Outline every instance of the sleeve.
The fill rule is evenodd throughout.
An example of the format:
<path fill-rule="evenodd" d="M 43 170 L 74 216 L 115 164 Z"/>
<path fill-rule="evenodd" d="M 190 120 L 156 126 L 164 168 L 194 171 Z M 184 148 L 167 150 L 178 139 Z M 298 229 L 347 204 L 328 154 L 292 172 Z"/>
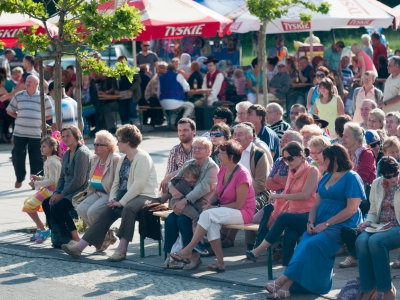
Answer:
<path fill-rule="evenodd" d="M 159 59 L 156 53 L 152 53 L 154 54 L 153 58 L 153 62 L 158 62 L 159 60 Z"/>
<path fill-rule="evenodd" d="M 6 68 L 7 67 L 6 64 L 6 59 L 2 57 L 0 59 L 0 67 Z"/>
<path fill-rule="evenodd" d="M 183 90 L 186 92 L 190 90 L 190 87 L 188 83 L 183 76 L 184 75 L 178 74 L 177 76 L 177 80 L 180 84 L 181 85 Z"/>
<path fill-rule="evenodd" d="M 80 151 L 75 153 L 74 162 L 74 166 L 75 172 L 73 177 L 71 181 L 64 185 L 62 192 L 61 192 L 64 196 L 73 193 L 84 185 L 88 180 L 88 178 L 86 177 L 89 172 L 90 168 L 90 156 L 85 152 L 81 150 Z M 79 171 L 75 169 L 75 168 L 79 168 Z"/>
<path fill-rule="evenodd" d="M 276 89 L 277 92 L 285 94 L 289 91 L 290 86 L 291 82 L 291 79 L 289 74 L 285 74 L 288 76 L 285 76 Z"/>
<path fill-rule="evenodd" d="M 235 174 L 235 179 L 234 184 L 235 182 L 235 187 L 239 186 L 241 184 L 246 183 L 249 187 L 252 183 L 252 179 L 251 175 L 242 168 L 241 167 L 240 171 Z"/>
<path fill-rule="evenodd" d="M 62 163 L 60 176 L 58 180 L 57 185 L 55 192 L 62 193 L 63 189 L 64 189 L 65 181 L 64 176 L 65 178 L 65 169 L 67 164 L 67 160 L 65 158 Z M 69 155 L 69 150 L 68 150 L 64 153 L 64 157 L 68 157 L 66 156 Z"/>
<path fill-rule="evenodd" d="M 373 153 L 370 151 L 364 150 L 362 154 L 361 153 L 360 163 L 357 169 L 357 174 L 361 177 L 362 181 L 362 182 L 372 184 L 373 180 L 377 179 L 376 178 L 376 162 Z"/>
<path fill-rule="evenodd" d="M 199 199 L 210 192 L 214 189 L 216 188 L 217 182 L 217 175 L 219 171 L 219 170 L 218 166 L 214 163 L 215 164 L 210 164 L 202 180 L 199 182 L 197 184 L 192 191 L 188 194 L 186 196 L 189 202 L 193 204 Z"/>
<path fill-rule="evenodd" d="M 362 181 L 362 180 L 358 174 L 350 171 L 349 178 L 346 179 L 345 183 L 346 185 L 344 191 L 345 196 L 347 199 L 352 198 L 361 198 L 361 200 L 366 200 L 366 197 L 364 189 L 364 185 Z"/>
<path fill-rule="evenodd" d="M 267 188 L 265 188 L 267 180 L 268 166 L 267 155 L 264 153 L 259 160 L 255 168 L 255 174 L 254 178 L 253 183 L 254 190 L 256 195 L 264 191 Z"/>
<path fill-rule="evenodd" d="M 167 166 L 167 168 L 165 176 L 166 176 L 172 172 L 174 172 L 176 169 L 176 165 L 177 165 L 175 161 L 175 153 L 176 149 L 177 148 L 173 147 L 170 152 L 168 159 Z"/>
<path fill-rule="evenodd" d="M 276 137 L 272 137 L 272 140 L 274 140 L 274 149 L 273 151 L 276 157 L 279 157 L 280 155 L 280 141 L 278 136 L 274 136 Z"/>
<path fill-rule="evenodd" d="M 14 96 L 9 104 L 6 109 L 8 111 L 12 113 L 17 113 L 18 109 L 17 104 L 17 100 L 15 96 Z"/>
<path fill-rule="evenodd" d="M 130 170 L 130 177 L 133 172 L 134 179 L 133 183 L 128 189 L 126 193 L 119 202 L 124 206 L 139 195 L 144 189 L 149 179 L 151 170 L 153 166 L 153 163 L 150 156 L 146 156 L 142 155 L 142 157 L 138 158 L 137 162 L 134 167 L 134 170 Z"/>
<path fill-rule="evenodd" d="M 61 168 L 61 164 L 60 162 L 52 161 L 49 165 L 49 174 L 46 174 L 46 176 L 43 180 L 39 181 L 35 181 L 35 188 L 46 187 L 56 184 L 60 176 Z"/>
<path fill-rule="evenodd" d="M 206 76 L 204 76 L 202 86 L 201 84 L 202 89 L 207 89 Z"/>
<path fill-rule="evenodd" d="M 222 84 L 224 80 L 224 77 L 221 73 L 217 75 L 213 85 L 212 88 L 211 96 L 215 99 L 217 99 L 217 97 L 221 89 Z"/>
<path fill-rule="evenodd" d="M 368 212 L 367 217 L 365 221 L 371 221 L 372 223 L 376 223 L 378 218 L 377 213 L 378 215 L 376 204 L 378 200 L 377 197 L 377 189 L 382 187 L 380 183 L 382 182 L 378 179 L 374 181 L 371 187 L 370 195 L 369 199 L 370 203 L 370 208 Z"/>
<path fill-rule="evenodd" d="M 160 91 L 161 93 L 160 88 L 160 82 L 158 82 L 157 95 L 158 99 L 160 96 Z"/>
<path fill-rule="evenodd" d="M 122 163 L 124 159 L 124 156 L 123 156 L 121 157 L 120 157 L 117 164 L 116 164 L 117 166 L 114 173 L 114 180 L 112 186 L 110 190 L 110 194 L 109 199 L 115 199 L 119 188 L 119 173 Z"/>
<path fill-rule="evenodd" d="M 46 114 L 45 112 L 46 117 L 49 116 L 53 116 L 53 107 L 51 102 L 49 98 L 45 94 L 45 106 Z"/>
<path fill-rule="evenodd" d="M 332 48 L 329 48 L 325 50 L 323 54 L 323 58 L 325 61 L 329 61 L 330 59 L 330 53 L 331 55 L 330 50 Z"/>
<path fill-rule="evenodd" d="M 154 86 L 155 82 L 151 80 L 147 86 L 145 90 L 145 94 L 144 95 L 146 100 L 147 100 L 154 95 L 152 95 L 153 88 L 153 84 Z"/>
<path fill-rule="evenodd" d="M 278 169 L 279 164 L 278 159 L 273 165 L 272 170 L 270 172 L 268 177 L 271 178 L 272 178 L 277 174 L 279 167 Z"/>

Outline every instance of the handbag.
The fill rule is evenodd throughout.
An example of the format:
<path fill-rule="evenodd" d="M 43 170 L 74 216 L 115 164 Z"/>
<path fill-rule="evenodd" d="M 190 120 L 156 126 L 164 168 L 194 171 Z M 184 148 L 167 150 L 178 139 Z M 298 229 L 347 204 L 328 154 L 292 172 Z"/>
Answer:
<path fill-rule="evenodd" d="M 80 192 L 74 196 L 72 198 L 72 204 L 75 209 L 76 209 L 79 204 L 87 197 L 89 187 L 84 190 L 85 191 Z"/>
<path fill-rule="evenodd" d="M 267 205 L 269 197 L 271 193 L 269 190 L 264 190 L 266 191 L 261 192 L 257 195 L 255 196 L 256 202 L 256 212 L 260 211 L 261 209 Z"/>

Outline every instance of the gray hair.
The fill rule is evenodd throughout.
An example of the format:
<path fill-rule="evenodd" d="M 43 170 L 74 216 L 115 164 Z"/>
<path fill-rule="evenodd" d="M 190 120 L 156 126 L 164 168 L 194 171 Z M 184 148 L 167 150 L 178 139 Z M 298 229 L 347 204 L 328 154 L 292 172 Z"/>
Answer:
<path fill-rule="evenodd" d="M 23 69 L 20 67 L 16 67 L 12 70 L 12 74 L 16 73 L 23 74 Z"/>
<path fill-rule="evenodd" d="M 360 123 L 352 122 L 347 122 L 344 126 L 344 130 L 348 129 L 352 131 L 353 138 L 357 140 L 360 145 L 365 144 L 365 132 L 363 128 L 358 124 Z"/>
<path fill-rule="evenodd" d="M 361 38 L 362 41 L 366 41 L 370 42 L 371 41 L 371 37 L 367 34 L 363 34 L 361 37 Z"/>
<path fill-rule="evenodd" d="M 284 133 L 284 135 L 289 135 L 290 140 L 292 141 L 296 141 L 300 143 L 301 144 L 303 143 L 303 139 L 302 135 L 298 132 L 293 130 L 286 130 Z"/>
<path fill-rule="evenodd" d="M 400 113 L 396 111 L 391 111 L 393 112 L 388 112 L 385 117 L 386 117 L 387 120 L 387 118 L 392 116 L 395 117 L 397 125 L 398 124 L 400 124 Z"/>
<path fill-rule="evenodd" d="M 238 103 L 237 103 L 235 107 L 236 111 L 237 111 L 241 108 L 245 108 L 247 112 L 247 110 L 251 105 L 252 107 L 252 103 L 249 101 L 243 101 Z"/>
<path fill-rule="evenodd" d="M 106 142 L 107 147 L 112 153 L 116 152 L 117 148 L 117 141 L 116 137 L 106 130 L 99 130 L 95 135 L 95 140 L 100 139 L 98 138 L 104 139 L 105 144 Z"/>
<path fill-rule="evenodd" d="M 10 49 L 6 49 L 4 52 L 4 55 L 13 54 L 11 55 L 16 55 L 16 52 L 12 49 L 8 48 Z"/>
<path fill-rule="evenodd" d="M 310 139 L 308 143 L 308 147 L 313 147 L 323 150 L 328 147 L 331 146 L 331 142 L 330 139 L 322 135 L 320 136 L 314 136 Z"/>
<path fill-rule="evenodd" d="M 372 109 L 373 109 L 377 108 L 377 104 L 376 101 L 375 101 L 371 99 L 364 99 L 361 104 L 365 103 L 363 102 L 368 103 L 370 103 L 372 107 Z"/>
<path fill-rule="evenodd" d="M 39 85 L 40 80 L 39 80 L 38 76 L 31 74 L 33 75 L 29 75 L 26 79 L 30 78 L 31 76 Z"/>
<path fill-rule="evenodd" d="M 210 152 L 212 149 L 212 143 L 208 138 L 204 137 L 196 137 L 195 139 L 194 137 L 192 144 L 197 143 L 201 144 L 202 145 L 207 148 L 208 151 Z"/>
<path fill-rule="evenodd" d="M 393 60 L 395 66 L 396 64 L 400 69 L 400 56 L 393 56 L 388 59 L 389 61 L 392 60 Z"/>
<path fill-rule="evenodd" d="M 364 75 L 371 76 L 372 80 L 372 82 L 373 80 L 374 82 L 377 77 L 377 73 L 374 71 L 366 71 L 364 74 Z"/>
<path fill-rule="evenodd" d="M 279 112 L 281 116 L 282 116 L 284 112 L 282 106 L 277 103 L 271 103 L 267 105 L 266 108 L 271 107 L 275 110 L 273 111 Z"/>
<path fill-rule="evenodd" d="M 233 127 L 234 131 L 235 130 L 239 128 L 240 129 L 242 128 L 246 130 L 247 131 L 247 135 L 248 137 L 253 136 L 253 129 L 249 126 L 243 123 L 240 123 Z"/>

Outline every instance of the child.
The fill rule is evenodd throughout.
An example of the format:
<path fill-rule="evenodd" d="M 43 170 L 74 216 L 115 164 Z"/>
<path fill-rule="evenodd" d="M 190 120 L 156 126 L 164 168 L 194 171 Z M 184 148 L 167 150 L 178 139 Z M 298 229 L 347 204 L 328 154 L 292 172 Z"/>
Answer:
<path fill-rule="evenodd" d="M 235 78 L 235 82 L 236 90 L 238 97 L 246 98 L 247 101 L 247 99 L 245 87 L 246 83 L 246 79 L 245 77 L 242 69 L 236 69 L 234 73 Z"/>
<path fill-rule="evenodd" d="M 31 177 L 31 182 L 28 184 L 33 188 L 39 189 L 38 192 L 24 201 L 24 205 L 22 211 L 27 213 L 37 225 L 37 229 L 30 239 L 31 241 L 35 241 L 37 243 L 42 243 L 49 237 L 51 233 L 49 229 L 45 229 L 44 225 L 40 219 L 37 212 L 41 211 L 41 205 L 44 200 L 52 195 L 56 187 L 57 182 L 60 176 L 61 168 L 61 164 L 59 154 L 59 144 L 57 140 L 49 136 L 41 139 L 41 154 L 46 157 L 44 164 L 44 177 L 33 175 Z"/>
<path fill-rule="evenodd" d="M 171 184 L 184 196 L 191 192 L 198 179 L 200 175 L 200 170 L 194 165 L 186 165 L 182 170 L 182 178 L 175 177 L 171 180 Z M 192 223 L 193 231 L 194 232 L 198 222 L 200 213 L 202 212 L 202 208 L 204 204 L 202 201 L 197 201 L 194 205 L 190 204 L 186 205 L 182 213 L 191 219 L 192 219 Z M 173 199 L 170 194 L 164 193 L 161 198 L 161 203 L 165 203 L 169 199 L 169 207 L 174 210 L 174 205 L 183 199 Z M 203 244 L 199 243 L 195 248 L 196 251 L 207 254 Z"/>

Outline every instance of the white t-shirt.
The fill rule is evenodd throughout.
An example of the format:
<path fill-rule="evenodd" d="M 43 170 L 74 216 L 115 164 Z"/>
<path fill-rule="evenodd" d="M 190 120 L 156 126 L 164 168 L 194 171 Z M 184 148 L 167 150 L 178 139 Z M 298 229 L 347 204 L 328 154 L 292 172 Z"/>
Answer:
<path fill-rule="evenodd" d="M 71 125 L 78 127 L 78 119 L 77 106 L 77 102 L 73 99 L 67 96 L 67 97 L 61 99 L 61 105 L 62 123 L 62 127 L 66 126 Z M 53 123 L 56 123 L 56 117 L 54 101 L 52 98 L 53 104 Z"/>

